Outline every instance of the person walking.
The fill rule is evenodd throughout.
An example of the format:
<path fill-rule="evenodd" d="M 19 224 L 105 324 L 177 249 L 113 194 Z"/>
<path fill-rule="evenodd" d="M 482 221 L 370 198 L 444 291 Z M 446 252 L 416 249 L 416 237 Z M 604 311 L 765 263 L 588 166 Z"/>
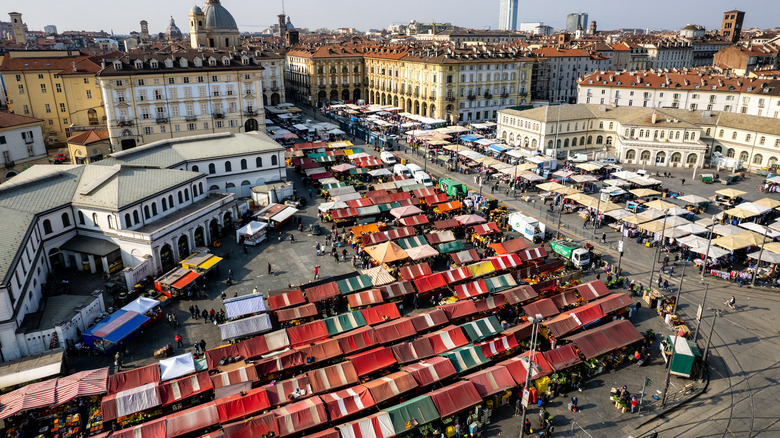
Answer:
<path fill-rule="evenodd" d="M 175 337 L 175 340 L 177 344 L 177 347 L 183 347 L 183 339 L 181 335 L 177 333 Z"/>
<path fill-rule="evenodd" d="M 295 242 L 294 236 L 291 233 L 290 238 L 290 242 L 293 243 Z"/>
<path fill-rule="evenodd" d="M 526 418 L 526 419 L 523 425 L 523 430 L 524 434 L 529 435 L 532 433 L 531 430 L 531 424 L 530 420 Z"/>
<path fill-rule="evenodd" d="M 191 317 L 195 318 L 195 309 L 193 305 L 190 305 L 189 307 L 189 311 L 191 315 Z"/>
<path fill-rule="evenodd" d="M 522 398 L 518 397 L 515 404 L 515 411 L 514 416 L 518 416 L 521 415 L 521 399 Z"/>
<path fill-rule="evenodd" d="M 681 185 L 684 185 L 686 180 L 687 179 L 683 178 L 681 180 Z"/>
<path fill-rule="evenodd" d="M 196 343 L 193 343 L 193 347 L 196 355 L 200 353 L 200 344 L 198 342 L 194 342 Z"/>
<path fill-rule="evenodd" d="M 319 265 L 318 265 L 314 267 L 314 278 L 315 280 L 319 278 Z"/>
<path fill-rule="evenodd" d="M 114 358 L 115 359 L 114 362 L 115 372 L 119 372 L 121 369 L 121 364 L 122 366 L 121 360 L 120 353 L 117 351 Z"/>
<path fill-rule="evenodd" d="M 663 283 L 663 289 L 668 292 L 669 290 L 669 286 L 668 279 L 665 279 Z"/>
<path fill-rule="evenodd" d="M 575 396 L 573 396 L 570 401 L 569 406 L 571 411 L 573 412 L 577 412 L 577 410 L 578 398 Z"/>
<path fill-rule="evenodd" d="M 206 324 L 210 321 L 208 321 L 209 312 L 205 309 L 203 309 L 201 313 L 202 318 L 204 319 L 204 323 Z"/>
<path fill-rule="evenodd" d="M 601 239 L 602 243 L 604 243 L 605 245 L 607 238 L 606 233 L 603 233 Z"/>
<path fill-rule="evenodd" d="M 216 314 L 216 312 L 214 308 L 211 308 L 209 312 L 209 316 L 210 322 L 213 322 L 214 318 Z"/>
<path fill-rule="evenodd" d="M 206 351 L 206 341 L 202 339 L 201 339 L 199 343 L 201 350 L 204 354 Z"/>
<path fill-rule="evenodd" d="M 272 265 L 269 263 L 267 263 L 267 274 L 270 276 L 272 273 Z"/>
<path fill-rule="evenodd" d="M 198 305 L 195 305 L 194 308 L 194 318 L 197 319 L 199 318 L 200 312 Z"/>
<path fill-rule="evenodd" d="M 659 274 L 658 281 L 658 287 L 660 288 L 662 285 L 663 284 L 663 280 L 661 276 Z"/>
<path fill-rule="evenodd" d="M 631 413 L 634 413 L 638 405 L 638 401 L 636 397 L 637 396 L 632 396 L 630 404 L 631 404 Z"/>

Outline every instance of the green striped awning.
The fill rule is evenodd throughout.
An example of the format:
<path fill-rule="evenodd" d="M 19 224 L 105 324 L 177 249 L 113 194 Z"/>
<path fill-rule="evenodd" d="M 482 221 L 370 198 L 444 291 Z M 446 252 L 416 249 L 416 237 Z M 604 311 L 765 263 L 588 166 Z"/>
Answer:
<path fill-rule="evenodd" d="M 405 250 L 416 247 L 427 245 L 428 243 L 424 236 L 418 235 L 419 236 L 414 236 L 403 239 L 397 240 L 396 242 L 399 246 Z"/>
<path fill-rule="evenodd" d="M 488 278 L 485 278 L 484 281 L 490 292 L 493 293 L 497 292 L 517 286 L 517 284 L 511 274 L 505 274 L 500 276 Z"/>
<path fill-rule="evenodd" d="M 410 185 L 406 185 L 401 187 L 402 192 L 410 192 L 419 189 L 421 189 L 427 187 L 423 184 L 412 184 Z"/>
<path fill-rule="evenodd" d="M 308 157 L 315 160 L 322 157 L 326 157 L 327 156 L 324 152 L 322 153 L 311 153 L 307 154 L 307 158 Z"/>
<path fill-rule="evenodd" d="M 359 218 L 360 217 L 371 216 L 379 215 L 381 212 L 380 206 L 373 205 L 372 206 L 362 207 L 357 208 Z"/>
<path fill-rule="evenodd" d="M 336 316 L 324 319 L 327 329 L 329 335 L 332 336 L 361 327 L 365 326 L 367 323 L 364 317 L 360 311 L 356 310 L 351 312 L 340 314 Z"/>
<path fill-rule="evenodd" d="M 471 342 L 478 342 L 496 335 L 502 331 L 501 325 L 500 324 L 495 316 L 491 316 L 467 323 L 460 326 L 463 330 L 468 338 Z"/>
<path fill-rule="evenodd" d="M 342 295 L 344 295 L 370 288 L 373 286 L 372 282 L 369 276 L 363 274 L 355 277 L 339 280 L 337 283 L 338 288 Z"/>
<path fill-rule="evenodd" d="M 340 182 L 336 183 L 332 183 L 326 184 L 322 186 L 323 190 L 328 191 L 332 190 L 333 189 L 342 187 L 346 187 L 348 185 L 345 183 Z"/>
<path fill-rule="evenodd" d="M 401 207 L 401 206 L 400 202 L 395 201 L 395 202 L 383 204 L 378 205 L 379 208 L 381 212 L 386 212 L 392 210 L 390 209 Z"/>
<path fill-rule="evenodd" d="M 390 416 L 395 436 L 401 436 L 416 429 L 421 426 L 436 420 L 440 418 L 439 414 L 431 397 L 426 395 L 422 395 L 405 402 L 388 407 L 384 411 Z"/>
<path fill-rule="evenodd" d="M 456 241 L 445 243 L 437 246 L 437 250 L 442 254 L 450 253 L 455 252 L 462 251 L 465 247 L 462 241 L 456 239 Z"/>
<path fill-rule="evenodd" d="M 369 171 L 365 168 L 354 168 L 349 170 L 349 174 L 352 175 L 358 175 L 367 174 L 368 172 Z"/>
<path fill-rule="evenodd" d="M 442 354 L 442 356 L 448 358 L 453 364 L 456 370 L 459 374 L 470 369 L 477 367 L 488 362 L 483 353 L 481 348 L 473 345 L 468 345 Z"/>
<path fill-rule="evenodd" d="M 335 157 L 325 156 L 321 156 L 323 157 L 317 157 L 316 160 L 319 163 L 325 163 L 336 162 Z"/>

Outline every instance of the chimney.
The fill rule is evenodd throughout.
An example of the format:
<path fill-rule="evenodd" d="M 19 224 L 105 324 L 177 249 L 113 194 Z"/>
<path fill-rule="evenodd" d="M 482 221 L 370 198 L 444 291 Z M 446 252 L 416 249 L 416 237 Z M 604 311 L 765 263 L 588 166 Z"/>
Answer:
<path fill-rule="evenodd" d="M 74 60 L 72 63 L 72 70 L 73 72 L 77 72 L 76 62 Z"/>
<path fill-rule="evenodd" d="M 651 124 L 656 124 L 657 122 L 657 115 L 656 111 L 653 111 L 651 118 Z"/>

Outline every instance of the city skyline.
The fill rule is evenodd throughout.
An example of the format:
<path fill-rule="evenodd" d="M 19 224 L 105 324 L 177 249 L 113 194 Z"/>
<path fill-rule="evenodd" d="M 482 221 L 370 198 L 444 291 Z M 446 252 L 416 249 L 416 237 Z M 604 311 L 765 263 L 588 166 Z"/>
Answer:
<path fill-rule="evenodd" d="M 395 23 L 405 24 L 412 20 L 446 22 L 465 27 L 479 29 L 498 29 L 499 0 L 482 3 L 490 6 L 474 10 L 473 3 L 462 0 L 450 1 L 432 0 L 422 3 L 409 0 L 396 0 L 392 9 L 365 17 L 363 11 L 382 10 L 383 3 L 377 0 L 360 1 L 340 1 L 341 5 L 355 7 L 324 7 L 322 2 L 314 0 L 286 0 L 284 8 L 296 27 L 312 29 L 351 27 L 363 31 L 370 29 L 384 29 Z M 587 12 L 591 20 L 595 20 L 600 30 L 630 28 L 675 30 L 690 24 L 704 25 L 708 30 L 719 29 L 723 13 L 736 7 L 731 0 L 696 0 L 682 3 L 669 1 L 655 2 L 650 10 L 628 9 L 614 1 L 599 2 L 582 9 L 582 4 L 573 0 L 558 0 L 555 9 L 520 1 L 517 23 L 540 21 L 557 29 L 564 29 L 567 14 L 575 12 Z M 153 35 L 164 31 L 172 16 L 184 33 L 188 33 L 187 13 L 196 3 L 201 7 L 205 1 L 173 0 L 161 4 L 146 0 L 129 3 L 112 4 L 110 10 L 96 9 L 85 0 L 71 0 L 67 8 L 17 8 L 30 30 L 42 30 L 47 25 L 55 25 L 60 32 L 71 30 L 103 31 L 124 34 L 140 30 L 139 21 L 146 20 Z M 221 3 L 237 17 L 240 32 L 260 32 L 276 22 L 276 15 L 282 12 L 282 2 L 265 2 L 262 7 L 248 0 L 225 0 Z M 780 4 L 772 0 L 757 0 L 737 7 L 746 12 L 744 28 L 771 28 L 780 26 L 774 19 L 780 15 Z M 90 18 L 86 21 L 84 12 L 88 9 Z M 315 15 L 309 12 L 320 9 Z"/>

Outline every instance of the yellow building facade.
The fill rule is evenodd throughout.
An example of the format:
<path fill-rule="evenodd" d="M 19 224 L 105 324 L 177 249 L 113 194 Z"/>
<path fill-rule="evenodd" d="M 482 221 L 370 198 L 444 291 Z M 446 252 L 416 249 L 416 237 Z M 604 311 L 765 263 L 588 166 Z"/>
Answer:
<path fill-rule="evenodd" d="M 296 48 L 288 52 L 285 56 L 285 83 L 287 97 L 294 101 L 316 106 L 321 106 L 338 101 L 357 101 L 363 99 L 363 74 L 364 68 L 363 45 L 331 45 L 316 47 L 309 49 Z"/>
<path fill-rule="evenodd" d="M 6 88 L 9 110 L 14 113 L 43 119 L 43 132 L 47 145 L 63 144 L 74 131 L 97 128 L 105 124 L 106 119 L 100 87 L 95 76 L 101 67 L 99 59 L 78 52 L 62 51 L 24 51 L 5 53 L 0 71 Z"/>

